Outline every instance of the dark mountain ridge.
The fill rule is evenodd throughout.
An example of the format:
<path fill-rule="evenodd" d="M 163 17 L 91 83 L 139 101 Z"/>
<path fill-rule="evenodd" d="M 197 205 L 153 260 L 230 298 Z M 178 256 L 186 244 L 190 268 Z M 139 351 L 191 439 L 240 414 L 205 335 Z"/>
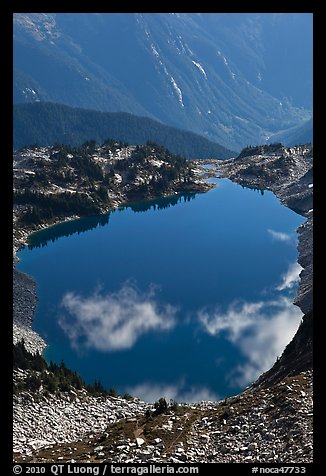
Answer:
<path fill-rule="evenodd" d="M 197 134 L 168 126 L 146 117 L 140 117 L 127 113 L 113 113 L 75 108 L 53 103 L 38 102 L 34 103 L 15 105 L 13 110 L 14 126 L 14 148 L 20 148 L 32 144 L 37 144 L 41 146 L 49 146 L 58 143 L 62 144 L 79 145 L 88 140 L 94 139 L 97 143 L 101 143 L 109 138 L 139 145 L 144 144 L 148 141 L 153 141 L 167 148 L 173 153 L 184 156 L 189 159 L 198 158 L 205 159 L 210 158 L 227 159 L 237 154 Z"/>

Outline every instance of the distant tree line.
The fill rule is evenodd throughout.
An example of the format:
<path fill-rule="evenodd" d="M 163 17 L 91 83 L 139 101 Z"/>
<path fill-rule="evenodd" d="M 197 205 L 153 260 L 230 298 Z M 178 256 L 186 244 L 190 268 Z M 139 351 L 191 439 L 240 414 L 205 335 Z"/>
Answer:
<path fill-rule="evenodd" d="M 249 156 L 257 155 L 261 155 L 269 153 L 275 153 L 280 151 L 283 149 L 283 145 L 280 143 L 274 143 L 272 144 L 267 144 L 255 146 L 250 145 L 244 148 L 237 157 L 238 159 L 243 158 Z"/>
<path fill-rule="evenodd" d="M 195 133 L 165 125 L 149 118 L 136 116 L 132 114 L 120 112 L 102 112 L 71 107 L 60 104 L 45 102 L 36 103 L 15 105 L 13 113 L 14 123 L 14 148 L 18 149 L 33 144 L 37 144 L 41 146 L 50 146 L 57 143 L 68 144 L 75 146 L 91 139 L 95 139 L 97 143 L 101 143 L 108 137 L 133 144 L 144 144 L 149 140 L 168 148 L 173 153 L 182 155 L 188 159 L 203 158 L 227 159 L 237 154 Z"/>

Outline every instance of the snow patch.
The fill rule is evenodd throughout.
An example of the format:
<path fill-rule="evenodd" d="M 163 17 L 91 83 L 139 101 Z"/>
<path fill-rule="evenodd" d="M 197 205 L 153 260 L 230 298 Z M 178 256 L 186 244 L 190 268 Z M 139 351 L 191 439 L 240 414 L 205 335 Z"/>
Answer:
<path fill-rule="evenodd" d="M 199 70 L 204 76 L 207 81 L 207 76 L 205 71 L 201 64 L 192 60 L 192 62 Z"/>
<path fill-rule="evenodd" d="M 170 74 L 165 66 L 159 58 L 158 61 L 161 67 L 162 67 L 165 74 L 169 79 L 172 84 L 175 91 L 178 97 L 178 100 L 181 106 L 184 107 L 182 91 L 181 90 L 178 86 L 175 80 L 171 74 L 170 76 Z"/>
<path fill-rule="evenodd" d="M 122 182 L 122 176 L 119 174 L 115 173 L 114 176 L 114 178 L 115 182 L 120 183 Z"/>
<path fill-rule="evenodd" d="M 159 54 L 157 50 L 153 44 L 151 44 L 151 49 L 153 54 L 157 57 L 159 57 Z"/>
<path fill-rule="evenodd" d="M 233 80 L 235 80 L 236 76 L 237 75 L 233 72 L 232 71 L 229 66 L 226 57 L 222 54 L 220 50 L 217 51 L 217 52 L 220 57 L 222 58 L 225 65 L 229 71 Z M 248 80 L 247 83 L 248 84 L 249 84 Z"/>
<path fill-rule="evenodd" d="M 184 106 L 182 92 L 180 88 L 178 86 L 176 82 L 172 76 L 171 75 L 170 79 L 173 86 L 177 94 L 179 103 L 180 103 L 183 108 Z"/>
<path fill-rule="evenodd" d="M 242 117 L 235 115 L 234 118 L 240 121 L 245 123 L 249 123 L 250 122 L 246 119 L 245 119 Z"/>
<path fill-rule="evenodd" d="M 184 45 L 186 49 L 189 54 L 190 55 L 194 56 L 194 55 L 193 51 L 192 51 L 187 43 L 184 44 Z"/>
<path fill-rule="evenodd" d="M 22 92 L 24 93 L 22 94 L 31 93 L 35 95 L 37 94 L 36 91 L 30 88 L 25 88 Z"/>
<path fill-rule="evenodd" d="M 313 188 L 313 183 L 310 183 L 308 186 L 308 188 Z"/>
<path fill-rule="evenodd" d="M 161 167 L 162 166 L 164 162 L 161 160 L 159 160 L 151 159 L 150 162 L 153 166 L 157 167 Z"/>

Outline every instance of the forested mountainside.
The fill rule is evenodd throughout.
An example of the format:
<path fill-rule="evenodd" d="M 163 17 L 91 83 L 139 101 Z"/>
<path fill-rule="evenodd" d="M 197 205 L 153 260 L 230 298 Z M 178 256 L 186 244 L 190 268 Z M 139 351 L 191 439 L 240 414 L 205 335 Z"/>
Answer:
<path fill-rule="evenodd" d="M 313 143 L 313 118 L 303 124 L 272 135 L 268 142 L 281 142 L 286 146 L 293 146 L 302 144 Z"/>
<path fill-rule="evenodd" d="M 168 126 L 149 118 L 136 116 L 130 113 L 114 112 L 103 112 L 70 107 L 65 105 L 45 102 L 15 105 L 13 110 L 14 126 L 14 148 L 19 148 L 33 144 L 41 146 L 50 146 L 56 144 L 62 144 L 76 146 L 88 140 L 95 140 L 100 144 L 109 138 L 137 145 L 144 144 L 149 140 L 167 148 L 173 153 L 184 156 L 189 159 L 204 159 L 208 158 L 227 159 L 237 154 L 195 133 Z"/>
<path fill-rule="evenodd" d="M 121 14 L 41 13 L 16 13 L 14 17 L 14 103 L 52 101 L 80 107 L 114 112 L 123 111 L 153 118 L 167 124 L 196 132 L 232 150 L 239 150 L 246 145 L 261 143 L 277 132 L 300 125 L 311 118 L 312 106 L 312 14 L 272 14 L 215 14 L 185 13 L 177 14 L 125 13 Z"/>

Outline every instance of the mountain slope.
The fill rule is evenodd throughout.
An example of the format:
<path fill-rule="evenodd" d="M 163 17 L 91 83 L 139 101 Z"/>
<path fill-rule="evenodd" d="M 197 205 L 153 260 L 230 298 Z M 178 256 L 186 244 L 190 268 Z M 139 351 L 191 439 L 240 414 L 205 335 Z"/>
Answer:
<path fill-rule="evenodd" d="M 306 122 L 302 125 L 280 132 L 276 134 L 272 135 L 268 142 L 270 143 L 275 142 L 280 142 L 287 146 L 291 146 L 309 143 L 313 143 L 313 118 Z"/>
<path fill-rule="evenodd" d="M 187 129 L 206 136 L 233 150 L 237 150 L 251 143 L 260 143 L 273 133 L 301 124 L 310 117 L 311 99 L 311 15 L 297 14 L 64 14 L 14 14 L 14 65 L 21 78 L 30 78 L 40 86 L 34 90 L 34 100 L 42 100 L 45 94 L 48 100 L 74 106 L 114 112 L 123 111 L 154 118 L 171 125 Z M 26 92 L 31 84 L 15 81 L 15 101 L 31 101 Z M 296 50 L 301 49 L 300 77 L 296 74 L 297 62 Z M 282 38 L 288 48 L 284 56 L 278 38 Z"/>
<path fill-rule="evenodd" d="M 69 144 L 75 146 L 92 139 L 99 143 L 103 142 L 109 138 L 135 144 L 144 144 L 149 140 L 157 143 L 167 148 L 172 152 L 188 158 L 206 158 L 227 159 L 235 155 L 233 152 L 194 133 L 174 128 L 145 117 L 140 117 L 127 113 L 113 113 L 73 108 L 59 104 L 39 102 L 28 104 L 22 104 L 14 106 L 14 147 L 17 148 L 36 143 L 43 146 L 52 145 L 56 143 Z"/>

